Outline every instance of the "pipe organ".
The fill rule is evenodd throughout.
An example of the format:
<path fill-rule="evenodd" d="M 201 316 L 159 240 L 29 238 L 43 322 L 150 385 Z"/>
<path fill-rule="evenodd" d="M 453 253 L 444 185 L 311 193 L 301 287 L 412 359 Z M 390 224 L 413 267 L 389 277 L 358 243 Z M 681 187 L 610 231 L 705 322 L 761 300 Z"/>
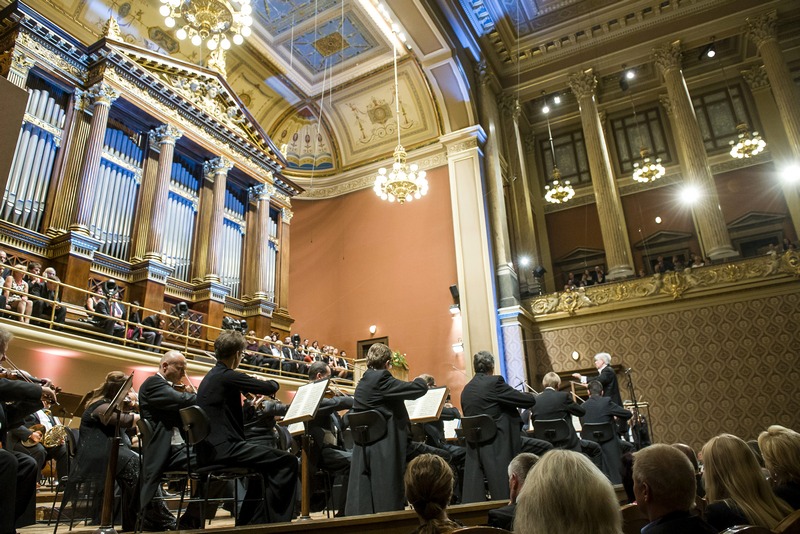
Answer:
<path fill-rule="evenodd" d="M 276 294 L 287 292 L 289 257 L 277 258 L 284 238 L 288 239 L 289 223 L 281 214 L 290 212 L 291 198 L 303 191 L 281 174 L 286 161 L 227 82 L 222 73 L 125 43 L 113 18 L 106 23 L 102 40 L 88 46 L 17 0 L 0 11 L 0 74 L 30 94 L 15 151 L 0 154 L 11 163 L 0 206 L 0 246 L 58 265 L 60 278 L 72 286 L 87 285 L 87 278 L 113 276 L 131 287 L 131 297 L 147 302 L 149 307 L 162 306 L 166 295 L 200 304 L 209 320 L 216 320 L 224 306 L 273 321 L 272 310 L 279 311 L 277 320 L 292 324 L 285 301 L 277 307 Z M 213 183 L 205 179 L 202 168 L 210 161 L 228 162 L 224 203 L 214 202 Z M 245 233 L 250 221 L 259 220 L 259 239 L 245 269 Z M 266 192 L 258 202 L 250 203 L 246 193 L 260 187 Z M 222 255 L 218 265 L 208 266 L 210 250 Z"/>
<path fill-rule="evenodd" d="M 45 207 L 46 196 L 49 188 L 54 162 L 61 143 L 65 117 L 65 108 L 69 98 L 68 94 L 43 80 L 31 77 L 31 82 L 28 87 L 29 97 L 23 122 L 14 155 L 2 206 L 2 218 L 8 221 L 31 230 L 38 230 Z"/>

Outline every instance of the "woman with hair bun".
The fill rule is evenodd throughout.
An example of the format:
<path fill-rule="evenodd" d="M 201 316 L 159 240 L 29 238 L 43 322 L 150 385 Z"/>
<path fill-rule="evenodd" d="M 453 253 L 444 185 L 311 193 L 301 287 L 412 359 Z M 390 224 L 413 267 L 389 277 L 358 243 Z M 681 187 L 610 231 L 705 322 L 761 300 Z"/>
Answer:
<path fill-rule="evenodd" d="M 452 470 L 445 460 L 438 456 L 430 454 L 422 454 L 410 462 L 407 467 L 404 478 L 405 491 L 407 500 L 419 517 L 421 524 L 411 534 L 447 534 L 464 526 L 449 519 L 446 512 L 446 508 L 451 499 L 454 485 L 454 476 Z"/>

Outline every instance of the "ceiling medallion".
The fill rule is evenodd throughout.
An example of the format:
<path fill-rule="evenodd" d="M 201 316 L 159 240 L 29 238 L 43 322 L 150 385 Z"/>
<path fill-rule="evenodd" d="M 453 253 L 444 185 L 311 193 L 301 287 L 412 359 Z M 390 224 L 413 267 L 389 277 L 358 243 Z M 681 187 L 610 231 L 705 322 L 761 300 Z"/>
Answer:
<path fill-rule="evenodd" d="M 746 123 L 741 123 L 737 125 L 738 138 L 738 142 L 733 140 L 729 143 L 731 147 L 730 155 L 735 158 L 739 159 L 752 157 L 762 152 L 766 146 L 766 142 L 761 137 L 757 131 L 750 132 Z"/>
<path fill-rule="evenodd" d="M 251 0 L 238 0 L 234 2 L 227 0 L 161 0 L 160 14 L 165 17 L 164 22 L 167 27 L 171 28 L 180 25 L 175 34 L 179 40 L 190 39 L 195 46 L 200 46 L 204 41 L 210 51 L 219 48 L 226 50 L 231 47 L 231 43 L 239 45 L 252 33 L 251 27 L 253 20 L 251 15 L 252 11 Z M 234 5 L 239 6 L 237 10 Z"/>
<path fill-rule="evenodd" d="M 665 169 L 661 163 L 661 158 L 656 157 L 654 161 L 651 157 L 649 148 L 640 148 L 641 162 L 633 162 L 634 171 L 633 176 L 634 180 L 641 183 L 647 183 L 657 180 L 665 175 Z"/>

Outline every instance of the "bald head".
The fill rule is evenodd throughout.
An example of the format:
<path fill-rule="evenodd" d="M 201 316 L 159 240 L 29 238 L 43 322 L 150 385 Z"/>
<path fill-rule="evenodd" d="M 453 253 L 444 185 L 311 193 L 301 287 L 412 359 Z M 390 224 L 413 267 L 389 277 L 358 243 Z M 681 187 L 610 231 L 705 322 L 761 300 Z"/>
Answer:
<path fill-rule="evenodd" d="M 177 351 L 172 350 L 164 354 L 161 359 L 159 368 L 162 376 L 172 383 L 179 383 L 185 374 L 186 360 L 183 354 Z"/>

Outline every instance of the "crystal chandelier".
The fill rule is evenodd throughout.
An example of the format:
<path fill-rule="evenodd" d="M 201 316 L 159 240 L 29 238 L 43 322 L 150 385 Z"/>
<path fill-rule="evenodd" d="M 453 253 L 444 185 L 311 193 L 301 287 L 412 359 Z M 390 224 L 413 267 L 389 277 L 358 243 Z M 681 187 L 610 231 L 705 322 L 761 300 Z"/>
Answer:
<path fill-rule="evenodd" d="M 200 46 L 204 41 L 210 51 L 219 48 L 226 50 L 231 47 L 231 42 L 238 45 L 242 44 L 245 37 L 249 36 L 252 32 L 250 27 L 253 23 L 251 0 L 238 0 L 234 3 L 229 0 L 161 0 L 160 14 L 165 17 L 164 22 L 168 28 L 179 27 L 175 34 L 179 40 L 190 39 L 193 45 Z M 238 5 L 238 9 L 233 6 Z"/>
<path fill-rule="evenodd" d="M 665 170 L 661 163 L 661 158 L 656 157 L 655 160 L 651 160 L 650 150 L 646 148 L 642 147 L 640 153 L 642 160 L 641 162 L 634 162 L 633 167 L 634 167 L 633 178 L 636 182 L 646 183 L 654 181 L 664 176 Z"/>
<path fill-rule="evenodd" d="M 741 123 L 737 125 L 738 138 L 738 142 L 733 140 L 729 143 L 731 147 L 730 155 L 735 158 L 739 159 L 752 157 L 762 152 L 766 146 L 766 142 L 761 137 L 757 131 L 750 132 L 746 123 Z"/>
<path fill-rule="evenodd" d="M 556 163 L 556 156 L 549 117 L 550 109 L 546 102 L 545 96 L 545 104 L 542 110 L 546 115 L 550 146 L 554 165 L 551 177 L 551 183 L 545 186 L 545 199 L 549 202 L 555 204 L 565 203 L 572 199 L 575 195 L 575 190 L 571 185 L 569 180 L 561 180 L 561 174 Z M 559 103 L 560 98 L 556 96 L 553 102 Z"/>
<path fill-rule="evenodd" d="M 374 191 L 381 199 L 402 204 L 413 199 L 418 199 L 427 194 L 428 188 L 425 171 L 419 169 L 416 164 L 407 165 L 407 153 L 400 141 L 400 121 L 399 98 L 397 64 L 397 49 L 393 44 L 394 58 L 394 80 L 396 111 L 397 146 L 394 151 L 394 163 L 389 171 L 385 168 L 380 168 L 374 182 Z"/>

